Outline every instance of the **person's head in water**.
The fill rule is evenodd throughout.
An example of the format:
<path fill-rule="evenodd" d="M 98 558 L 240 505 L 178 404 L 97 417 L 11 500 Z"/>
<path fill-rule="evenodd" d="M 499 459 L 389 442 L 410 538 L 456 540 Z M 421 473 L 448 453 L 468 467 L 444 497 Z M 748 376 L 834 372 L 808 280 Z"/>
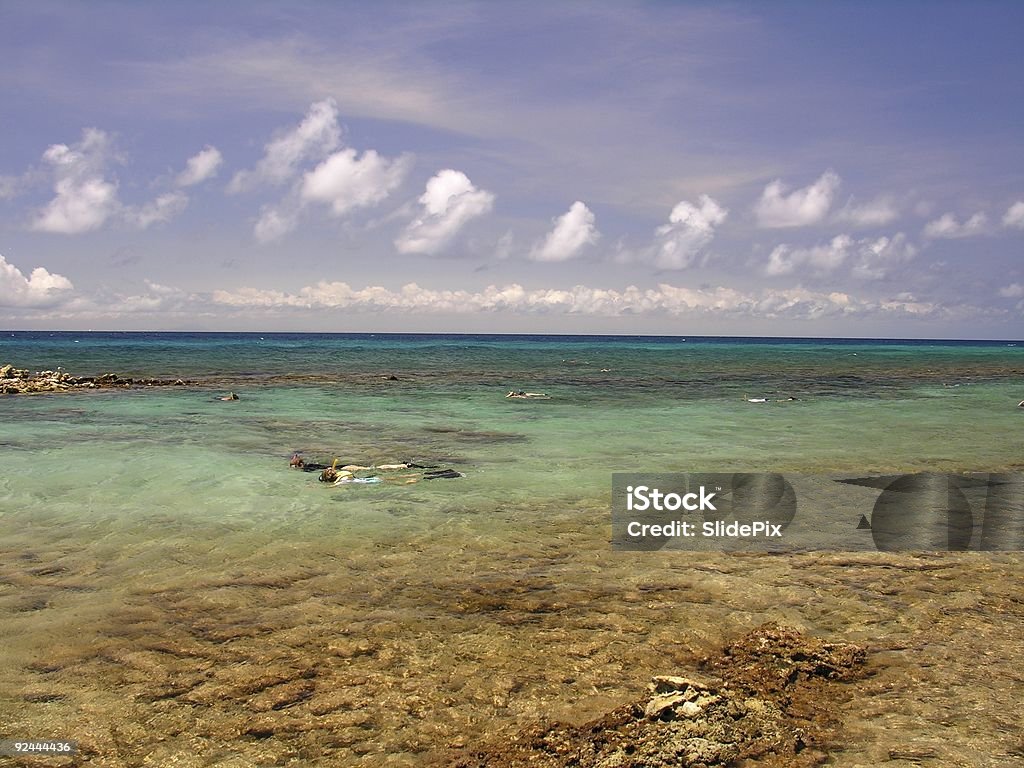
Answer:
<path fill-rule="evenodd" d="M 328 482 L 333 483 L 339 479 L 340 475 L 337 469 L 338 460 L 336 457 L 332 462 L 331 466 L 324 469 L 318 478 L 320 482 Z"/>
<path fill-rule="evenodd" d="M 290 467 L 295 468 L 301 468 L 305 466 L 305 462 L 301 456 L 297 453 L 294 453 L 290 460 Z"/>

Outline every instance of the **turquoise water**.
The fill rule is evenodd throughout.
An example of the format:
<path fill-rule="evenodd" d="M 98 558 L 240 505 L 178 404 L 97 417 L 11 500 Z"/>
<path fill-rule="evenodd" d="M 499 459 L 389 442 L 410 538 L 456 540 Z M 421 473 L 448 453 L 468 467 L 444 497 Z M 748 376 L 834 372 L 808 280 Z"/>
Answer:
<path fill-rule="evenodd" d="M 15 334 L 0 340 L 0 360 L 35 369 L 62 367 L 79 375 L 115 371 L 122 375 L 198 378 L 201 386 L 1 398 L 0 459 L 7 470 L 0 489 L 5 514 L 59 520 L 101 519 L 138 525 L 155 516 L 170 520 L 245 521 L 246 526 L 296 532 L 324 523 L 370 532 L 431 527 L 455 515 L 474 516 L 572 503 L 607 510 L 613 471 L 746 471 L 807 472 L 990 471 L 1020 467 L 1023 441 L 1019 410 L 1024 348 L 1003 343 L 934 343 L 636 338 L 333 336 L 226 334 Z M 316 462 L 367 465 L 405 461 L 454 468 L 465 478 L 404 484 L 417 473 L 387 475 L 380 486 L 324 488 L 313 474 L 289 471 L 286 462 L 295 451 Z M 519 388 L 547 393 L 551 399 L 508 400 L 506 391 Z M 215 399 L 230 388 L 242 399 L 228 403 Z"/>
<path fill-rule="evenodd" d="M 78 723 L 101 765 L 108 718 L 139 725 L 130 752 L 157 761 L 181 758 L 183 733 L 204 733 L 209 747 L 259 757 L 231 740 L 256 716 L 317 736 L 319 747 L 346 732 L 333 764 L 381 764 L 381 755 L 403 754 L 396 764 L 415 765 L 434 739 L 481 731 L 475 718 L 483 706 L 498 723 L 550 712 L 541 703 L 592 697 L 596 708 L 615 701 L 635 675 L 612 653 L 625 638 L 644 638 L 643 663 L 652 667 L 676 641 L 650 627 L 666 617 L 638 595 L 636 581 L 685 579 L 676 565 L 610 556 L 608 508 L 613 471 L 755 471 L 863 474 L 922 471 L 997 471 L 1024 467 L 1024 344 L 649 338 L 24 333 L 0 334 L 0 362 L 26 368 L 199 380 L 199 386 L 0 397 L 0 642 L 8 647 L 0 717 L 56 738 L 62 722 Z M 240 665 L 255 658 L 289 667 L 313 661 L 330 682 L 293 707 L 264 709 L 248 687 L 234 688 Z M 371 464 L 405 461 L 455 468 L 463 478 L 427 481 L 416 471 L 389 473 L 380 485 L 329 487 L 287 465 L 296 450 L 312 461 Z M 344 720 L 330 698 L 357 670 L 373 690 L 358 700 L 373 724 Z M 722 632 L 748 607 L 734 587 L 695 602 L 734 612 L 704 617 Z M 819 615 L 802 615 L 811 627 L 845 630 L 851 597 L 836 593 Z M 261 742 L 277 761 L 301 752 L 295 734 Z M 428 713 L 413 718 L 380 691 L 420 697 Z M 466 680 L 509 681 L 500 701 Z M 546 393 L 550 399 L 506 399 L 512 388 Z M 196 704 L 214 682 L 227 686 L 202 707 Z M 338 637 L 356 648 L 338 668 Z M 802 594 L 783 613 L 815 610 Z M 168 662 L 168 642 L 189 663 Z M 230 389 L 241 395 L 235 403 L 216 399 Z M 168 721 L 153 721 L 153 700 Z M 300 711 L 317 725 L 296 725 Z"/>
<path fill-rule="evenodd" d="M 512 337 L 430 337 L 216 334 L 19 334 L 0 340 L 0 359 L 34 369 L 62 367 L 75 373 L 198 378 L 205 387 L 104 392 L 0 399 L 4 423 L 0 453 L 6 468 L 5 501 L 27 512 L 40 504 L 72 514 L 125 514 L 142 506 L 175 515 L 222 517 L 230 510 L 257 520 L 295 522 L 296 493 L 312 506 L 357 504 L 369 516 L 400 503 L 439 513 L 454 506 L 487 509 L 513 501 L 606 500 L 612 471 L 987 471 L 1019 466 L 1023 441 L 1019 415 L 1024 348 L 1003 343 L 901 343 L 830 340 L 789 341 Z M 294 450 L 315 461 L 370 464 L 407 460 L 453 467 L 467 475 L 463 480 L 398 487 L 322 489 L 306 474 L 282 471 Z M 506 391 L 517 388 L 548 393 L 549 400 L 506 400 Z M 227 388 L 241 394 L 237 403 L 215 400 Z M 176 490 L 183 486 L 196 490 L 182 506 Z"/>

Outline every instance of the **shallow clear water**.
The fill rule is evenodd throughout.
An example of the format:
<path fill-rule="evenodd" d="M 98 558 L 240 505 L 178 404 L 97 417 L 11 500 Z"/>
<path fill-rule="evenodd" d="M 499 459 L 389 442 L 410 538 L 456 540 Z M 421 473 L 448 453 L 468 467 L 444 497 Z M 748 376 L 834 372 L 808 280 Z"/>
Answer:
<path fill-rule="evenodd" d="M 940 616 L 945 594 L 928 573 L 906 594 L 889 578 L 910 561 L 889 555 L 845 569 L 840 558 L 612 554 L 608 545 L 611 474 L 617 471 L 766 471 L 855 474 L 913 471 L 994 471 L 1024 467 L 1023 345 L 701 339 L 17 333 L 0 335 L 0 362 L 33 369 L 199 379 L 197 387 L 0 398 L 0 600 L 4 731 L 82 740 L 98 765 L 179 759 L 202 765 L 309 759 L 310 750 L 335 764 L 423 763 L 454 742 L 521 725 L 530 717 L 590 715 L 620 701 L 667 662 L 680 663 L 759 619 L 782 618 L 817 632 L 876 638 L 886 648 L 929 626 L 915 611 Z M 332 488 L 286 466 L 295 450 L 314 460 L 373 464 L 407 460 L 457 469 L 464 478 L 427 481 L 416 471 L 389 473 L 382 484 Z M 990 579 L 990 600 L 1022 573 L 1017 555 L 938 557 L 954 578 Z M 996 621 L 1020 630 L 1020 612 L 984 610 L 973 621 L 975 639 Z M 510 388 L 546 392 L 547 400 L 505 399 Z M 236 403 L 215 399 L 229 389 L 241 395 Z M 985 726 L 999 738 L 998 713 Z M 245 732 L 263 722 L 271 736 Z"/>

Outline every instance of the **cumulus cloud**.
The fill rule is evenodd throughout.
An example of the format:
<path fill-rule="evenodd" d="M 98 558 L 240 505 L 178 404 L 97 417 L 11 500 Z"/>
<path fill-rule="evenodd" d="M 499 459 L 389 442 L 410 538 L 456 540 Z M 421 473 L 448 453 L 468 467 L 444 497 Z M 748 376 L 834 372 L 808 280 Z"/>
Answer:
<path fill-rule="evenodd" d="M 176 178 L 175 182 L 177 186 L 182 187 L 194 186 L 215 176 L 223 160 L 221 153 L 214 147 L 207 145 L 198 153 L 187 160 L 185 169 Z"/>
<path fill-rule="evenodd" d="M 261 209 L 260 214 L 254 227 L 254 235 L 260 243 L 266 243 L 281 237 L 294 229 L 298 225 L 299 213 L 298 208 L 282 206 L 265 206 Z"/>
<path fill-rule="evenodd" d="M 1018 201 L 1011 205 L 1003 216 L 1002 221 L 1003 226 L 1024 229 L 1024 201 Z"/>
<path fill-rule="evenodd" d="M 754 211 L 760 226 L 768 228 L 783 228 L 804 226 L 820 222 L 827 214 L 840 184 L 840 176 L 828 169 L 819 179 L 809 186 L 792 191 L 780 180 L 775 180 L 767 185 L 755 206 Z"/>
<path fill-rule="evenodd" d="M 834 217 L 836 221 L 850 224 L 856 227 L 869 227 L 882 226 L 891 222 L 898 217 L 899 211 L 892 199 L 886 196 L 882 196 L 872 200 L 858 204 L 851 198 L 842 209 L 837 212 Z"/>
<path fill-rule="evenodd" d="M 708 195 L 700 195 L 698 206 L 686 201 L 679 202 L 670 213 L 669 223 L 658 228 L 652 259 L 655 265 L 664 269 L 684 269 L 690 266 L 696 257 L 713 239 L 716 228 L 724 222 L 729 212 Z"/>
<path fill-rule="evenodd" d="M 411 157 L 406 154 L 392 160 L 381 157 L 375 150 L 366 150 L 360 158 L 354 149 L 346 148 L 331 155 L 315 168 L 304 175 L 299 193 L 302 200 L 327 204 L 335 216 L 340 216 L 354 208 L 370 206 L 380 203 L 402 182 L 411 164 Z"/>
<path fill-rule="evenodd" d="M 103 131 L 93 128 L 83 130 L 82 141 L 70 147 L 64 144 L 53 144 L 43 153 L 43 160 L 50 168 L 53 175 L 55 196 L 34 218 L 30 227 L 37 231 L 70 234 L 85 232 L 99 228 L 120 210 L 116 182 L 105 178 L 106 166 L 112 156 L 111 138 Z"/>
<path fill-rule="evenodd" d="M 333 98 L 313 103 L 304 118 L 298 125 L 274 139 L 265 145 L 263 156 L 253 169 L 238 172 L 229 183 L 228 191 L 232 193 L 244 192 L 262 185 L 279 185 L 288 181 L 296 175 L 301 164 L 308 160 L 322 158 L 340 145 L 341 131 L 338 122 L 338 110 Z"/>
<path fill-rule="evenodd" d="M 332 98 L 311 105 L 301 122 L 265 145 L 263 156 L 254 168 L 238 172 L 228 185 L 228 192 L 235 193 L 252 190 L 264 186 L 290 185 L 288 192 L 276 203 L 263 206 L 254 226 L 254 237 L 264 243 L 281 237 L 297 227 L 306 208 L 312 204 L 325 204 L 334 216 L 339 217 L 354 209 L 379 204 L 403 181 L 412 161 L 411 154 L 389 159 L 370 149 L 360 156 L 356 150 L 342 146 L 338 107 Z"/>
<path fill-rule="evenodd" d="M 770 253 L 768 262 L 764 271 L 767 276 L 777 276 L 790 274 L 799 269 L 810 267 L 819 272 L 832 272 L 848 259 L 853 241 L 848 235 L 837 235 L 829 243 L 808 248 L 795 248 L 785 244 L 780 244 Z"/>
<path fill-rule="evenodd" d="M 37 213 L 30 225 L 33 230 L 66 234 L 77 234 L 98 229 L 109 223 L 114 223 L 140 229 L 167 222 L 184 210 L 188 202 L 186 193 L 176 190 L 160 195 L 152 201 L 138 206 L 126 205 L 119 200 L 117 180 L 108 177 L 108 166 L 118 158 L 111 137 L 100 129 L 88 128 L 83 131 L 82 140 L 73 146 L 53 144 L 44 152 L 43 159 L 54 181 L 55 197 Z"/>
<path fill-rule="evenodd" d="M 904 233 L 900 232 L 891 237 L 883 236 L 872 240 L 866 239 L 856 242 L 855 261 L 852 270 L 854 275 L 863 279 L 881 280 L 888 276 L 894 267 L 909 261 L 917 255 L 917 248 L 909 242 Z"/>
<path fill-rule="evenodd" d="M 434 254 L 446 245 L 467 222 L 490 211 L 493 207 L 494 195 L 487 191 L 476 188 L 465 174 L 457 170 L 445 169 L 436 174 L 427 183 L 425 192 L 419 199 L 422 209 L 419 215 L 411 221 L 395 241 L 396 248 L 403 253 L 419 253 Z"/>
<path fill-rule="evenodd" d="M 137 208 L 125 209 L 124 215 L 127 222 L 139 229 L 146 229 L 153 225 L 166 223 L 183 211 L 188 203 L 188 198 L 183 192 L 175 191 L 161 195 L 151 202 Z"/>
<path fill-rule="evenodd" d="M 59 303 L 74 286 L 65 276 L 51 273 L 41 267 L 35 268 L 27 278 L 18 268 L 8 262 L 0 254 L 0 307 L 48 307 Z"/>
<path fill-rule="evenodd" d="M 801 288 L 771 289 L 747 292 L 725 287 L 692 288 L 663 284 L 647 289 L 629 286 L 621 290 L 598 288 L 579 285 L 563 289 L 551 288 L 527 289 L 518 284 L 501 286 L 491 285 L 477 291 L 427 289 L 412 282 L 394 291 L 377 285 L 357 289 L 347 283 L 322 281 L 293 293 L 247 288 L 231 291 L 215 291 L 212 296 L 213 303 L 242 310 L 319 309 L 343 309 L 355 311 L 459 314 L 497 312 L 614 316 L 627 315 L 708 315 L 763 318 L 816 319 L 828 316 L 863 316 L 877 314 L 928 317 L 944 316 L 948 311 L 940 305 L 919 300 L 908 293 L 877 300 L 858 298 L 842 292 L 816 292 Z"/>
<path fill-rule="evenodd" d="M 967 237 L 979 234 L 984 231 L 987 223 L 987 218 L 983 212 L 977 212 L 961 224 L 952 213 L 946 213 L 925 225 L 923 232 L 924 236 L 935 239 L 950 239 Z"/>
<path fill-rule="evenodd" d="M 0 175 L 0 200 L 10 199 L 18 195 L 20 183 L 17 177 L 5 175 Z"/>
<path fill-rule="evenodd" d="M 1024 285 L 1017 283 L 1012 283 L 999 289 L 998 293 L 1000 297 L 1009 298 L 1024 298 Z"/>
<path fill-rule="evenodd" d="M 550 262 L 559 262 L 573 258 L 587 245 L 596 243 L 600 236 L 595 226 L 595 216 L 583 202 L 577 201 L 572 204 L 567 212 L 554 220 L 554 227 L 547 235 L 542 242 L 537 244 L 530 253 L 530 258 L 537 261 Z"/>
<path fill-rule="evenodd" d="M 796 248 L 783 243 L 773 249 L 764 268 L 765 274 L 769 276 L 787 275 L 797 271 L 803 272 L 809 270 L 819 274 L 833 273 L 845 264 L 849 266 L 852 274 L 863 279 L 880 279 L 886 277 L 894 266 L 908 261 L 916 255 L 917 251 L 902 232 L 890 237 L 868 238 L 856 240 L 845 234 L 838 235 L 827 243 L 806 248 Z"/>

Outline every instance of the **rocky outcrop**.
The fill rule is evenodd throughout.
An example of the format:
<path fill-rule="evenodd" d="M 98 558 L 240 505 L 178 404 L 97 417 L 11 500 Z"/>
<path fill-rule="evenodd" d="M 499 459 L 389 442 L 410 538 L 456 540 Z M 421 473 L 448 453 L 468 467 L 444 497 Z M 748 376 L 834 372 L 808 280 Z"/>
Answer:
<path fill-rule="evenodd" d="M 765 624 L 723 650 L 719 656 L 703 659 L 700 672 L 655 677 L 646 697 L 617 708 L 597 720 L 580 725 L 559 723 L 535 726 L 502 743 L 471 748 L 447 762 L 453 768 L 659 768 L 666 765 L 711 768 L 753 764 L 766 768 L 806 768 L 824 763 L 840 732 L 840 705 L 844 698 L 841 684 L 861 677 L 866 652 L 859 646 L 824 642 L 776 624 Z"/>
<path fill-rule="evenodd" d="M 80 390 L 117 388 L 121 389 L 160 386 L 177 386 L 196 385 L 196 381 L 181 379 L 164 379 L 123 377 L 114 373 L 105 373 L 96 377 L 84 376 L 73 376 L 59 367 L 55 371 L 49 370 L 34 372 L 24 369 L 19 369 L 10 364 L 0 366 L 0 395 L 66 392 Z"/>

